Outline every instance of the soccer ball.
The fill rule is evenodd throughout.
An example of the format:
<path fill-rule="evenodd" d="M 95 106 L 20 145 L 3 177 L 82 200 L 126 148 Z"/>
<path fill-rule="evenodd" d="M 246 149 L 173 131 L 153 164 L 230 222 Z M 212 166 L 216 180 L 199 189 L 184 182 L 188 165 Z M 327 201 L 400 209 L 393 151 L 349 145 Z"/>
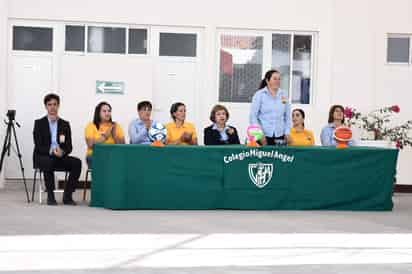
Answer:
<path fill-rule="evenodd" d="M 249 141 L 258 141 L 262 139 L 263 137 L 263 132 L 260 126 L 258 125 L 250 125 L 247 129 L 247 136 Z"/>
<path fill-rule="evenodd" d="M 163 124 L 160 123 L 156 123 L 149 129 L 148 136 L 149 134 L 149 138 L 152 142 L 158 140 L 156 141 L 160 141 L 164 143 L 166 139 L 167 131 Z"/>

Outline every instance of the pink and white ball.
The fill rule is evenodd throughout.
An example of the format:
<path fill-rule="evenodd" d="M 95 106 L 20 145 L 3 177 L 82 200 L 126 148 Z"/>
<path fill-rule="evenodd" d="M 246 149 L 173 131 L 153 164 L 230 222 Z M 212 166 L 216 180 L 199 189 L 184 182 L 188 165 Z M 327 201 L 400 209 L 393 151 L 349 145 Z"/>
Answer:
<path fill-rule="evenodd" d="M 260 126 L 258 125 L 249 125 L 247 129 L 247 137 L 249 141 L 258 141 L 262 139 L 263 137 L 263 132 Z"/>

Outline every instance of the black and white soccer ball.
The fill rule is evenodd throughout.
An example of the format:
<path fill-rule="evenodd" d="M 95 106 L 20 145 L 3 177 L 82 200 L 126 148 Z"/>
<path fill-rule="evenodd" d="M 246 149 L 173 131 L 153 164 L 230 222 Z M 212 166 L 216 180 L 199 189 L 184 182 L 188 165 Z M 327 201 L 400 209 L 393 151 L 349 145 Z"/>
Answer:
<path fill-rule="evenodd" d="M 156 124 L 153 124 L 148 133 L 149 137 L 149 138 L 152 142 L 157 140 L 162 142 L 164 143 L 166 139 L 167 133 L 167 131 L 163 124 L 159 123 L 154 123 Z"/>

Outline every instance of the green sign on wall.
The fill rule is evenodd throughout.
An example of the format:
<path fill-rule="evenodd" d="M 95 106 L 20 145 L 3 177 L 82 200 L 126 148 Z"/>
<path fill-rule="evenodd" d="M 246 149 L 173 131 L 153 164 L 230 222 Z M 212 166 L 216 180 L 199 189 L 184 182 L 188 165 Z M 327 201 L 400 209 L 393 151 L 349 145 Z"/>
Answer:
<path fill-rule="evenodd" d="M 124 94 L 124 90 L 125 86 L 124 82 L 112 81 L 107 81 L 97 80 L 96 83 L 96 93 L 99 94 Z"/>

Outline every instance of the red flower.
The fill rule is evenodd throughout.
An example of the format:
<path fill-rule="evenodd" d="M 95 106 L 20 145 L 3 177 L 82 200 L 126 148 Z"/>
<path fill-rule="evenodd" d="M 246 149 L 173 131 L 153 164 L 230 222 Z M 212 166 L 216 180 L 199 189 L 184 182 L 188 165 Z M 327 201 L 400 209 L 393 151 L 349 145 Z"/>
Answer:
<path fill-rule="evenodd" d="M 396 147 L 399 148 L 401 147 L 401 143 L 400 140 L 397 140 L 396 143 Z"/>
<path fill-rule="evenodd" d="M 396 113 L 399 113 L 400 111 L 400 107 L 397 105 L 393 105 L 392 107 L 391 105 L 391 110 Z"/>
<path fill-rule="evenodd" d="M 350 119 L 352 118 L 354 113 L 353 112 L 352 108 L 348 107 L 345 107 L 344 112 L 344 116 Z"/>

